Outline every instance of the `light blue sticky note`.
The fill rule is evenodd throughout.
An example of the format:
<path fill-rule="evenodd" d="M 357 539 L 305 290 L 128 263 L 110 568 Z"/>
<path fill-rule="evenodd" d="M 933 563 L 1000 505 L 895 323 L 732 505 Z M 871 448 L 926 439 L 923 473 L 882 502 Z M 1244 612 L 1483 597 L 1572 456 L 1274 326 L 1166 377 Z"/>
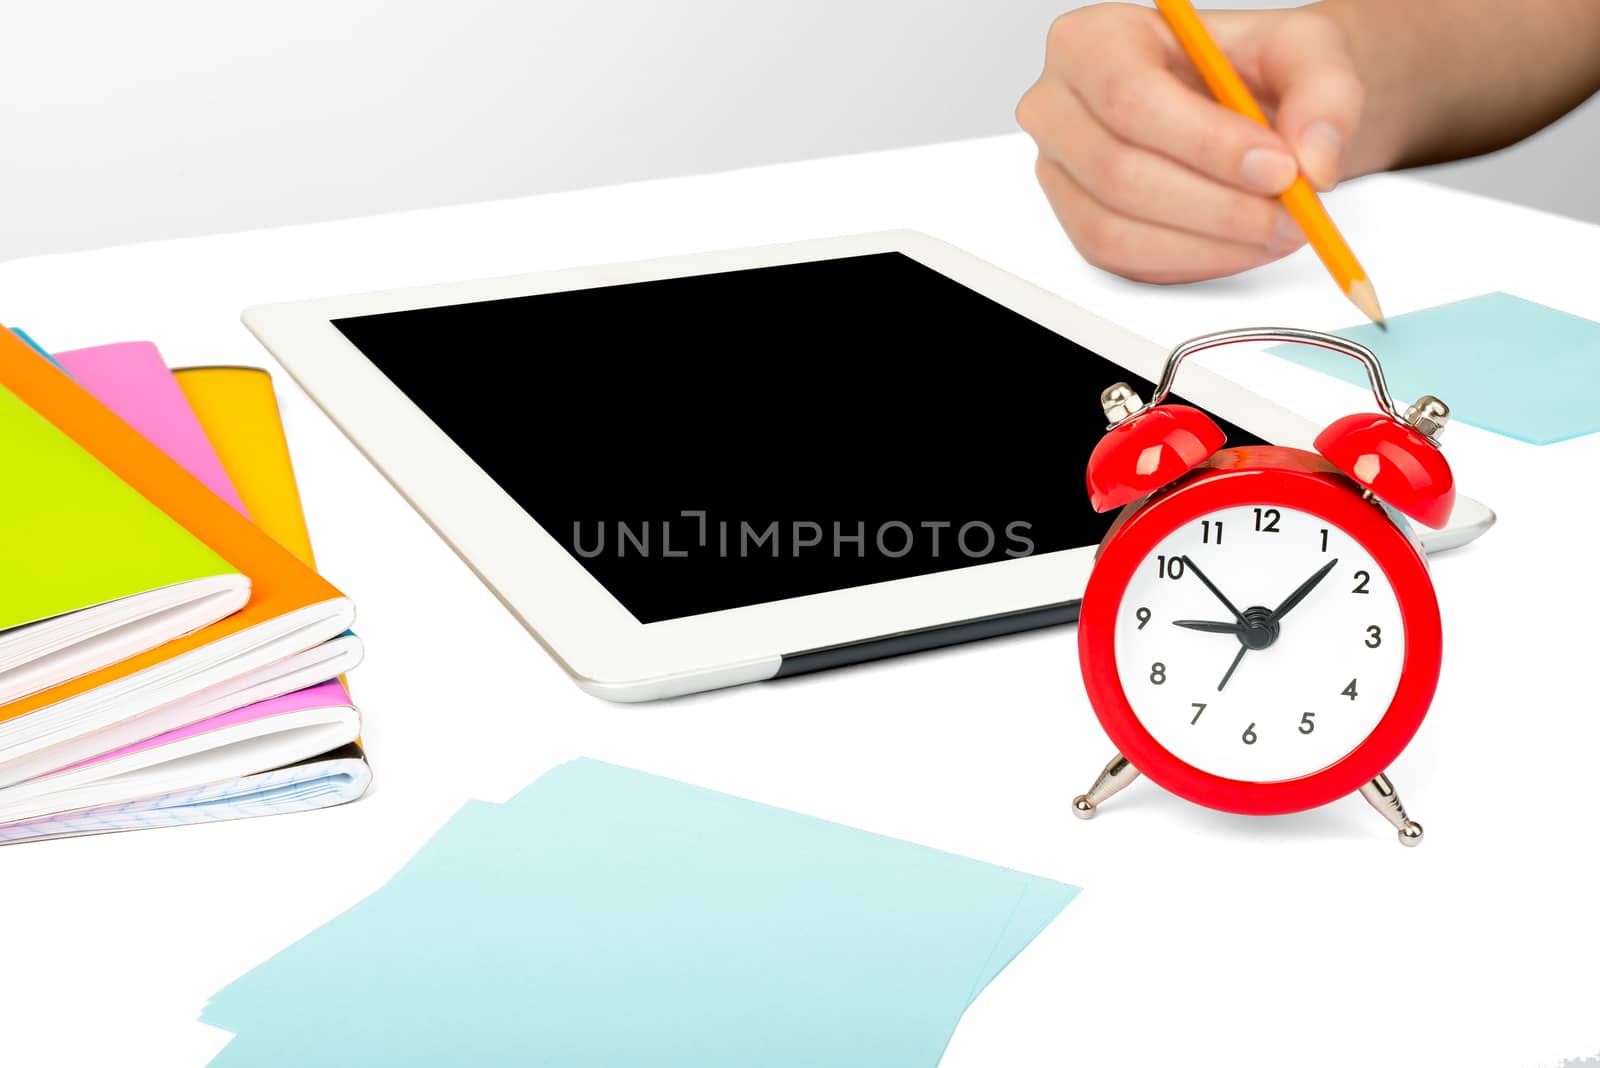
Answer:
<path fill-rule="evenodd" d="M 1546 444 L 1600 431 L 1600 324 L 1499 291 L 1389 318 L 1387 333 L 1369 323 L 1336 332 L 1367 346 L 1379 356 L 1396 401 L 1403 407 L 1423 394 L 1434 394 L 1450 405 L 1452 419 L 1534 444 Z M 1289 343 L 1268 350 L 1293 362 L 1362 386 L 1368 380 L 1359 364 L 1336 353 Z"/>
<path fill-rule="evenodd" d="M 970 1005 L 978 996 L 1055 918 L 1070 900 L 1070 896 L 1063 900 L 1059 883 L 1032 877 L 1025 886 L 1004 928 L 967 996 L 966 1005 Z"/>
<path fill-rule="evenodd" d="M 504 806 L 473 803 L 464 808 L 385 888 L 217 994 L 201 1018 L 236 1035 L 213 1064 L 230 1068 L 291 1063 L 692 1066 L 861 1064 L 934 1066 L 970 1000 L 1078 893 L 1070 886 L 602 763 L 582 759 L 554 770 Z"/>
<path fill-rule="evenodd" d="M 20 328 L 10 327 L 10 331 L 35 351 L 57 367 L 62 368 L 56 359 L 28 334 Z"/>

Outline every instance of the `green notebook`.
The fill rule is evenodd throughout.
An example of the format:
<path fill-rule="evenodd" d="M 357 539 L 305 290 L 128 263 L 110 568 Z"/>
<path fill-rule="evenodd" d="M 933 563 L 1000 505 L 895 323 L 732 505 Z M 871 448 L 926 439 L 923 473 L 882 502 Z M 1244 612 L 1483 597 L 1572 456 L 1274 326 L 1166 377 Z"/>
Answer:
<path fill-rule="evenodd" d="M 218 554 L 160 510 L 7 389 L 0 387 L 0 705 L 94 671 L 218 620 L 242 607 L 249 598 L 251 582 Z"/>

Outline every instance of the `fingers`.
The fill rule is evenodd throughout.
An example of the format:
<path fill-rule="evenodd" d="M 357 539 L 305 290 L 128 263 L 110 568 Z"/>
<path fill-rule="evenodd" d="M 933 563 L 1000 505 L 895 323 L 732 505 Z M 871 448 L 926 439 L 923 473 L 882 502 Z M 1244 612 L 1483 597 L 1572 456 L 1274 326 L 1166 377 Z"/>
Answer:
<path fill-rule="evenodd" d="M 1050 32 L 1045 72 L 1017 106 L 1018 122 L 1040 145 L 1039 180 L 1059 221 L 1084 256 L 1098 267 L 1144 282 L 1182 282 L 1231 274 L 1281 257 L 1301 245 L 1304 239 L 1275 197 L 1292 183 L 1299 166 L 1288 143 L 1273 131 L 1222 107 L 1198 86 L 1185 83 L 1174 71 L 1187 62 L 1156 11 L 1109 3 L 1081 9 L 1057 19 Z"/>
<path fill-rule="evenodd" d="M 1100 122 L 1077 95 L 1064 87 L 1044 86 L 1038 92 L 1045 98 L 1038 115 L 1026 115 L 1044 155 L 1057 164 L 1090 196 L 1104 208 L 1119 215 L 1193 233 L 1280 252 L 1292 251 L 1304 238 L 1279 201 L 1225 184 L 1152 150 L 1119 139 Z"/>
<path fill-rule="evenodd" d="M 1260 45 L 1259 74 L 1263 94 L 1277 101 L 1275 124 L 1295 150 L 1302 171 L 1312 185 L 1321 190 L 1331 189 L 1343 176 L 1346 160 L 1361 119 L 1365 92 L 1341 31 L 1330 19 L 1312 12 L 1298 12 L 1272 22 Z"/>
<path fill-rule="evenodd" d="M 1037 178 L 1061 226 L 1086 260 L 1100 268 L 1137 281 L 1165 284 L 1187 282 L 1230 275 L 1275 260 L 1289 251 L 1222 239 L 1135 218 L 1113 211 L 1094 198 L 1055 161 L 1041 154 L 1036 167 Z"/>
<path fill-rule="evenodd" d="M 1270 129 L 1215 103 L 1157 11 L 1126 4 L 1095 4 L 1064 15 L 1051 26 L 1044 73 L 1018 104 L 1017 121 L 1039 144 L 1038 178 L 1060 223 L 1081 252 L 1096 266 L 1145 282 L 1180 282 L 1232 274 L 1282 257 L 1304 241 L 1276 198 L 1303 172 L 1314 185 L 1328 189 L 1342 176 L 1361 116 L 1363 89 L 1340 30 L 1329 18 L 1313 11 L 1210 13 L 1206 23 L 1275 122 Z"/>
<path fill-rule="evenodd" d="M 1297 162 L 1287 143 L 1272 130 L 1227 109 L 1174 73 L 1174 66 L 1189 63 L 1155 11 L 1113 5 L 1086 9 L 1061 18 L 1053 25 L 1047 49 L 1047 77 L 1055 71 L 1104 127 L 1119 139 L 1172 159 L 1218 182 L 1260 195 L 1275 195 L 1285 191 L 1297 173 Z"/>

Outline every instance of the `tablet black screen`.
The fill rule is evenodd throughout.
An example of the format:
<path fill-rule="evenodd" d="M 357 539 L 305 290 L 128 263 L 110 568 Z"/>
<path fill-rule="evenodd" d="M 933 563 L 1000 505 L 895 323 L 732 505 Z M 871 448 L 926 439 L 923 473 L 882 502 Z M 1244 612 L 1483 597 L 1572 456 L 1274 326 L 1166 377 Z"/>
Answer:
<path fill-rule="evenodd" d="M 1106 385 L 1133 377 L 1122 368 L 900 253 L 894 252 L 341 319 L 334 325 L 642 622 L 649 623 L 1097 543 L 1112 518 L 1091 511 L 1084 490 L 1084 462 L 1105 428 L 1097 397 Z M 1259 440 L 1224 422 L 1231 444 Z"/>

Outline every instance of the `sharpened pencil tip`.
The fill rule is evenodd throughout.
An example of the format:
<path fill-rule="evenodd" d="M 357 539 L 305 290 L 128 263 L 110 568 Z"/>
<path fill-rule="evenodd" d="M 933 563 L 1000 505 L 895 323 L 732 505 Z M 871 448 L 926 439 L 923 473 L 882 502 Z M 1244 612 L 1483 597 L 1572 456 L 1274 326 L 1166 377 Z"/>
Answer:
<path fill-rule="evenodd" d="M 1375 324 L 1386 331 L 1387 325 L 1374 288 L 1370 282 L 1364 279 L 1351 283 L 1346 293 L 1347 297 Z"/>

